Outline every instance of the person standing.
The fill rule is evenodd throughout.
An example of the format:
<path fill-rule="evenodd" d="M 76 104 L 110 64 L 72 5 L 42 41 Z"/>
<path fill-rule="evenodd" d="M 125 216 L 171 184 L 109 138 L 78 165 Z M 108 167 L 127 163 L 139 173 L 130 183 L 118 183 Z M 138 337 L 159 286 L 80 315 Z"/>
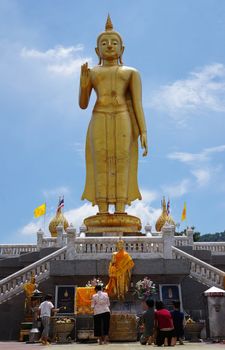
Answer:
<path fill-rule="evenodd" d="M 49 345 L 48 338 L 49 337 L 50 321 L 51 314 L 54 308 L 54 306 L 52 302 L 52 295 L 46 295 L 45 298 L 45 300 L 41 303 L 39 307 L 39 311 L 43 328 L 41 339 L 42 344 L 45 345 Z"/>
<path fill-rule="evenodd" d="M 110 308 L 109 310 L 110 303 L 109 298 L 107 293 L 102 291 L 102 285 L 96 285 L 95 289 L 96 293 L 92 296 L 91 307 L 93 308 L 94 312 L 94 334 L 98 339 L 99 345 L 106 344 L 107 344 L 108 340 L 109 329 L 110 321 Z"/>
<path fill-rule="evenodd" d="M 153 341 L 154 325 L 154 300 L 150 299 L 147 299 L 145 302 L 147 306 L 147 309 L 142 316 L 142 320 L 144 328 L 144 331 L 142 335 L 141 334 L 140 343 L 143 345 L 147 345 L 145 344 L 151 345 Z"/>
<path fill-rule="evenodd" d="M 173 301 L 173 305 L 174 309 L 171 313 L 173 320 L 175 331 L 176 341 L 179 341 L 179 345 L 183 345 L 184 327 L 185 318 L 184 317 L 184 313 L 180 311 L 180 301 L 176 300 L 178 301 Z"/>
<path fill-rule="evenodd" d="M 166 345 L 171 346 L 175 345 L 175 334 L 172 316 L 170 312 L 166 309 L 162 301 L 156 301 L 155 321 L 155 325 L 157 329 L 157 335 L 156 344 L 157 346 Z"/>

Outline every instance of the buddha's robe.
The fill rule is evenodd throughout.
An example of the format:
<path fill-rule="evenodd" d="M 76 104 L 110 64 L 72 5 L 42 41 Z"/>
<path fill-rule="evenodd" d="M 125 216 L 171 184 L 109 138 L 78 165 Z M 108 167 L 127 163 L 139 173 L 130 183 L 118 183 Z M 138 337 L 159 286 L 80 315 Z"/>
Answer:
<path fill-rule="evenodd" d="M 129 70 L 122 67 L 112 67 L 111 70 L 99 67 L 92 70 L 92 83 L 97 95 L 97 99 L 87 133 L 86 144 L 86 183 L 82 198 L 90 201 L 94 205 L 102 202 L 110 204 L 114 204 L 118 202 L 129 204 L 136 199 L 141 199 L 141 195 L 139 191 L 137 179 L 138 145 L 138 138 L 141 130 L 135 117 L 130 96 L 127 90 L 127 82 Z"/>
<path fill-rule="evenodd" d="M 113 253 L 112 259 L 110 263 L 109 270 L 109 278 L 110 276 L 109 282 L 106 287 L 106 290 L 109 295 L 109 296 L 115 296 L 119 298 L 117 299 L 123 299 L 129 288 L 129 287 L 131 272 L 132 267 L 133 269 L 134 263 L 130 255 L 123 249 L 121 249 L 121 250 L 115 253 Z"/>

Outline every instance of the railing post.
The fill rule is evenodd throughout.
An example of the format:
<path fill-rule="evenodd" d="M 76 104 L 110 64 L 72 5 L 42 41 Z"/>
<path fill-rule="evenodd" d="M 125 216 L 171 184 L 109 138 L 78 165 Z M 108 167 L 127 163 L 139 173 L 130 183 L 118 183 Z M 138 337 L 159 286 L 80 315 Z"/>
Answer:
<path fill-rule="evenodd" d="M 66 259 L 69 260 L 73 260 L 75 257 L 75 244 L 76 234 L 76 230 L 71 224 L 67 229 L 67 242 Z"/>
<path fill-rule="evenodd" d="M 187 234 L 188 240 L 188 244 L 192 246 L 193 246 L 193 238 L 194 230 L 192 228 L 188 227 L 186 232 Z"/>
<path fill-rule="evenodd" d="M 81 234 L 85 236 L 87 229 L 84 223 L 80 226 L 80 230 L 79 234 L 81 237 Z"/>
<path fill-rule="evenodd" d="M 152 227 L 148 222 L 145 227 L 144 226 L 146 236 L 151 235 Z"/>
<path fill-rule="evenodd" d="M 163 247 L 164 255 L 164 259 L 171 259 L 173 258 L 172 253 L 172 246 L 174 246 L 175 242 L 175 237 L 174 239 L 175 231 L 175 226 L 173 225 L 171 225 L 166 222 L 162 229 Z"/>
<path fill-rule="evenodd" d="M 60 224 L 56 227 L 57 235 L 57 243 L 56 241 L 57 247 L 61 248 L 62 246 L 63 248 L 63 231 L 64 229 L 62 224 Z"/>
<path fill-rule="evenodd" d="M 44 233 L 40 228 L 37 233 L 37 249 L 39 252 L 42 247 L 43 245 L 43 239 Z"/>

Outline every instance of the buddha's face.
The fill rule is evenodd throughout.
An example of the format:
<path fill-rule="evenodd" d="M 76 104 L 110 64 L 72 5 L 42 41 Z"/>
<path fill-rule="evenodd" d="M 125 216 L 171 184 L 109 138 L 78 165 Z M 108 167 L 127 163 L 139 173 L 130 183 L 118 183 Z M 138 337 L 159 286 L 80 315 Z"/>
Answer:
<path fill-rule="evenodd" d="M 123 249 L 124 247 L 124 241 L 120 240 L 119 240 L 116 245 L 117 247 L 117 249 L 118 251 Z"/>
<path fill-rule="evenodd" d="M 117 59 L 122 55 L 123 49 L 122 43 L 120 37 L 115 33 L 104 33 L 100 38 L 98 42 L 98 48 L 97 52 L 102 59 L 107 60 L 112 60 Z"/>

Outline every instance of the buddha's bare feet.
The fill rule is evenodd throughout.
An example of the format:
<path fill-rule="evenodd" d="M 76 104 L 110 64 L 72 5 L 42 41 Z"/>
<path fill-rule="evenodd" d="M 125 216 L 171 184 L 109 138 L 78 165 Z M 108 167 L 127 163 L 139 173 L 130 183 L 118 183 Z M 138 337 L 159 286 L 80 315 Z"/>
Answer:
<path fill-rule="evenodd" d="M 122 202 L 117 202 L 115 206 L 115 213 L 124 213 L 125 211 L 125 204 Z"/>
<path fill-rule="evenodd" d="M 102 214 L 108 213 L 108 204 L 106 203 L 99 203 L 98 205 L 99 209 L 99 213 Z"/>

